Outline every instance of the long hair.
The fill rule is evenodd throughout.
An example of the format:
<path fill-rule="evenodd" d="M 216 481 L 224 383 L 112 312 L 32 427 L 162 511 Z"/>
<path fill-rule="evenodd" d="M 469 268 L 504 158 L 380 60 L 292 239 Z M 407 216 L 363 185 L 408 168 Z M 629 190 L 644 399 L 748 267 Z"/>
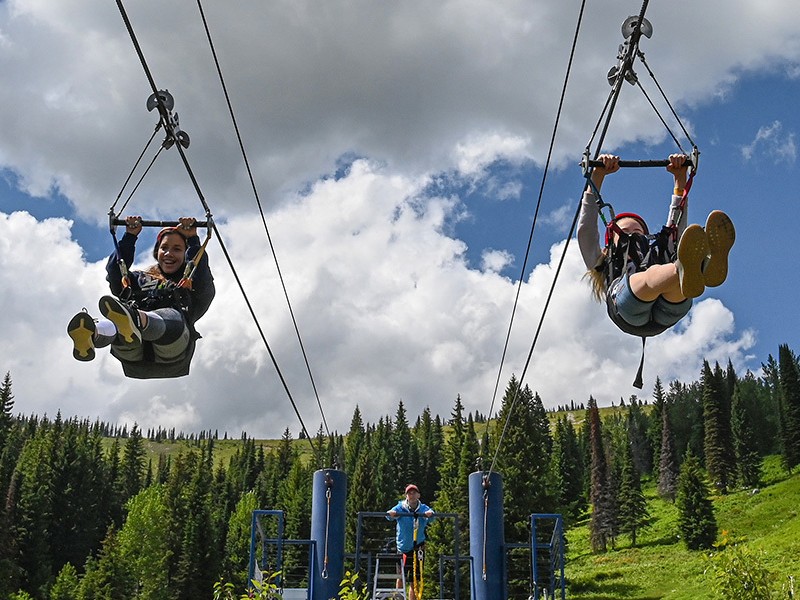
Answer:
<path fill-rule="evenodd" d="M 584 274 L 583 278 L 589 280 L 593 299 L 599 302 L 604 302 L 607 290 L 606 273 L 606 263 L 608 259 L 608 246 L 601 251 L 601 253 L 595 265 Z"/>

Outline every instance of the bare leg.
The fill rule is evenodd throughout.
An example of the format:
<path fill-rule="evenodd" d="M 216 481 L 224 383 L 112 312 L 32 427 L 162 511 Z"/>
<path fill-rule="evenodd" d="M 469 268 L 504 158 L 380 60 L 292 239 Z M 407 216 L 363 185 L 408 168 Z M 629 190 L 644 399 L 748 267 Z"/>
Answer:
<path fill-rule="evenodd" d="M 661 295 L 666 301 L 677 303 L 686 299 L 681 290 L 677 268 L 674 262 L 662 265 L 653 265 L 644 271 L 636 273 L 630 276 L 629 280 L 632 292 L 639 299 L 645 302 L 655 301 Z"/>

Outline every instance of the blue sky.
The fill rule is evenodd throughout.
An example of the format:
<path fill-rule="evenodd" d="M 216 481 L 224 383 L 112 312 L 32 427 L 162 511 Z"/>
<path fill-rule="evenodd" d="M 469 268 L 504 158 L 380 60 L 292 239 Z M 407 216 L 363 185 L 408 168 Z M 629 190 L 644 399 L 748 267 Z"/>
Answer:
<path fill-rule="evenodd" d="M 363 0 L 327 12 L 314 3 L 272 4 L 241 2 L 234 8 L 205 8 L 328 424 L 345 431 L 356 403 L 370 422 L 393 412 L 401 399 L 413 418 L 426 406 L 445 416 L 459 393 L 468 409 L 488 412 L 527 243 L 578 7 L 548 0 L 430 5 L 421 1 L 380 5 Z M 73 415 L 191 431 L 210 428 L 272 437 L 299 426 L 218 245 L 209 249 L 219 296 L 198 327 L 203 335 L 190 377 L 168 382 L 125 380 L 116 361 L 102 351 L 93 363 L 75 363 L 64 326 L 77 309 L 94 309 L 105 289 L 103 267 L 111 243 L 105 223 L 109 207 L 156 122 L 146 108 L 147 82 L 115 6 L 94 2 L 0 3 L 0 39 L 5 116 L 0 125 L 0 371 L 11 371 L 19 412 Z M 800 90 L 800 9 L 793 0 L 685 2 L 649 7 L 655 35 L 641 44 L 648 61 L 702 153 L 691 198 L 690 220 L 701 222 L 715 207 L 729 212 L 738 228 L 728 282 L 706 294 L 679 326 L 649 343 L 643 392 L 630 387 L 639 358 L 640 342 L 617 331 L 589 295 L 576 245 L 572 243 L 526 379 L 550 407 L 595 396 L 602 406 L 637 393 L 647 399 L 656 377 L 694 381 L 704 358 L 756 371 L 781 342 L 797 348 L 796 279 L 789 242 L 796 236 L 798 97 Z M 130 6 L 129 15 L 159 86 L 171 90 L 183 127 L 193 139 L 187 154 L 308 429 L 316 431 L 321 423 L 195 6 Z M 609 90 L 605 74 L 615 62 L 621 21 L 641 6 L 615 0 L 588 7 L 501 382 L 521 371 L 584 183 L 578 162 Z M 604 148 L 629 159 L 664 158 L 675 149 L 637 89 L 625 85 Z M 174 148 L 159 159 L 132 201 L 132 211 L 154 219 L 202 213 Z M 619 210 L 639 211 L 652 225 L 664 221 L 672 177 L 660 168 L 623 170 L 604 183 L 604 197 Z M 644 68 L 636 67 L 645 88 L 656 95 Z M 183 40 L 163 51 L 165 35 Z"/>

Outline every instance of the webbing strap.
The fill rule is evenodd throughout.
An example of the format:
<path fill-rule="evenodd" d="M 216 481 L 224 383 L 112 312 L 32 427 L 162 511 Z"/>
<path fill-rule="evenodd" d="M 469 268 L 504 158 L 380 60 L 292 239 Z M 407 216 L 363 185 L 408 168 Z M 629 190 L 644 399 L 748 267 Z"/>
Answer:
<path fill-rule="evenodd" d="M 643 370 L 645 355 L 645 351 L 646 337 L 642 336 L 642 352 L 639 366 L 637 372 L 636 377 L 632 385 L 638 389 L 643 389 Z"/>

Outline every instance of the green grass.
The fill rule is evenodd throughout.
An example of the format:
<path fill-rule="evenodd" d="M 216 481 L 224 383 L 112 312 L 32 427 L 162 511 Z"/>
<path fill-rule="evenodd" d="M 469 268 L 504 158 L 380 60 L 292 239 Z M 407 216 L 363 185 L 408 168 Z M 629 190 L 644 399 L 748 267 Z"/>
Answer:
<path fill-rule="evenodd" d="M 566 575 L 568 582 L 567 597 L 571 600 L 616 600 L 625 599 L 648 600 L 700 600 L 713 598 L 710 578 L 704 573 L 709 566 L 709 552 L 689 551 L 678 538 L 676 506 L 657 498 L 653 485 L 645 487 L 653 524 L 638 536 L 636 548 L 631 547 L 628 537 L 617 539 L 616 549 L 603 554 L 591 553 L 587 521 L 577 523 L 567 531 L 568 547 Z M 772 574 L 777 586 L 788 583 L 788 576 L 800 576 L 800 474 L 789 477 L 778 468 L 776 458 L 772 457 L 765 462 L 765 486 L 757 493 L 742 491 L 714 498 L 717 520 L 721 535 L 738 539 L 759 557 Z"/>

